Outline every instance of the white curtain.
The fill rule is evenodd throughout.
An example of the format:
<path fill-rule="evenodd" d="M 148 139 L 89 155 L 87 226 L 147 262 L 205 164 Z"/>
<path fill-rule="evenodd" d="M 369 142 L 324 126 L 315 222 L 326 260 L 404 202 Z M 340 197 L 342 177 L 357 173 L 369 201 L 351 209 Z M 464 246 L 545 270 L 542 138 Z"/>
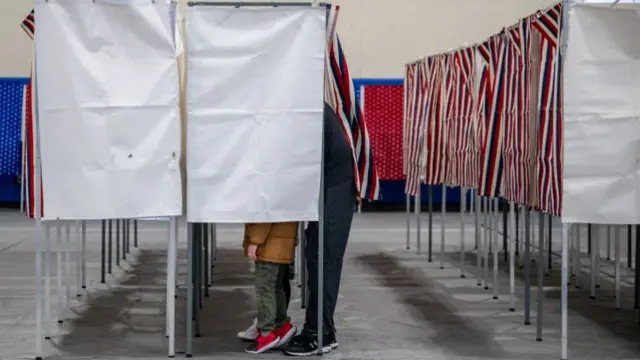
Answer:
<path fill-rule="evenodd" d="M 564 70 L 564 120 L 563 221 L 573 223 L 640 224 L 640 61 L 640 43 L 636 40 L 640 33 L 640 19 L 636 11 L 584 5 L 577 5 L 572 8 L 569 19 L 569 34 L 567 55 Z"/>
<path fill-rule="evenodd" d="M 187 220 L 194 222 L 220 222 L 225 223 L 295 221 L 317 220 L 321 170 L 324 72 L 324 61 L 326 41 L 326 9 L 307 7 L 268 8 L 196 6 L 188 8 L 187 27 L 188 76 L 187 85 L 187 108 L 189 119 L 187 127 Z"/>
<path fill-rule="evenodd" d="M 180 215 L 182 211 L 181 181 L 179 165 L 180 152 L 179 82 L 170 3 L 137 0 L 110 3 L 81 0 L 57 2 L 38 1 L 35 12 L 37 24 L 36 51 L 37 86 L 44 193 L 44 219 L 98 219 Z"/>

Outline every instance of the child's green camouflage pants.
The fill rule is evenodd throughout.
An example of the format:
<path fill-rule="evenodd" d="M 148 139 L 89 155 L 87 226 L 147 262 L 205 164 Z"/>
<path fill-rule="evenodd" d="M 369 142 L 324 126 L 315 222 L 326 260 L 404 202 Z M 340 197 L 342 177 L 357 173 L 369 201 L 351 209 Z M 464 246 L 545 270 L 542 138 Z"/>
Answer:
<path fill-rule="evenodd" d="M 258 320 L 257 327 L 264 336 L 273 330 L 282 326 L 289 320 L 287 313 L 286 295 L 282 285 L 285 276 L 288 274 L 287 268 L 290 265 L 256 261 L 255 266 L 255 288 L 257 300 Z"/>

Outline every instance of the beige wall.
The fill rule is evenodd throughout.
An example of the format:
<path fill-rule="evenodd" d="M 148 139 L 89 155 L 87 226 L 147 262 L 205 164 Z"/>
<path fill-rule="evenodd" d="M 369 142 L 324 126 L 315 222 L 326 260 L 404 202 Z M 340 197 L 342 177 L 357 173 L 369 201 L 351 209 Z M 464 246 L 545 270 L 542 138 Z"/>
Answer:
<path fill-rule="evenodd" d="M 442 52 L 484 39 L 504 27 L 516 22 L 520 18 L 534 12 L 541 7 L 558 2 L 560 0 L 332 0 L 332 4 L 341 6 L 338 25 L 338 31 L 348 60 L 352 77 L 383 78 L 399 78 L 403 76 L 404 64 L 429 54 Z"/>
<path fill-rule="evenodd" d="M 31 10 L 33 6 L 33 1 L 21 0 L 0 0 L 0 55 L 0 77 L 24 77 L 29 76 L 31 67 L 32 49 L 32 41 L 21 28 L 21 23 Z"/>
<path fill-rule="evenodd" d="M 403 64 L 427 55 L 442 52 L 484 39 L 504 27 L 514 23 L 520 18 L 535 11 L 541 7 L 553 4 L 560 0 L 334 0 L 333 3 L 341 6 L 338 29 L 354 77 L 383 78 L 398 78 L 403 76 Z M 29 76 L 32 50 L 32 42 L 23 32 L 19 25 L 32 7 L 32 1 L 22 0 L 0 0 L 0 51 L 3 55 L 0 59 L 0 77 Z"/>

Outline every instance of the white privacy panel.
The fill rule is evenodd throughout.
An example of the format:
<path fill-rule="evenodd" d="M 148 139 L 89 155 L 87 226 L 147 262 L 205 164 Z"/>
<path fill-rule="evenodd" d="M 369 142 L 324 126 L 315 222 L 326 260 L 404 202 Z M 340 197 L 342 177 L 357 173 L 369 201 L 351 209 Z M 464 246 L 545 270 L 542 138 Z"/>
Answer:
<path fill-rule="evenodd" d="M 270 8 L 195 6 L 188 9 L 187 24 L 188 77 L 187 84 L 188 129 L 187 134 L 187 209 L 188 220 L 194 222 L 265 222 L 317 220 L 321 169 L 323 109 L 323 98 L 326 9 L 306 7 Z"/>
<path fill-rule="evenodd" d="M 173 28 L 170 16 L 172 4 L 166 1 L 132 0 L 100 0 L 50 1 L 36 0 L 36 56 L 38 108 L 42 157 L 44 204 L 44 219 L 81 219 L 126 218 L 180 215 L 182 211 L 181 180 L 179 165 L 180 152 L 179 87 L 178 68 L 173 37 Z"/>
<path fill-rule="evenodd" d="M 640 63 L 640 44 L 637 40 L 640 35 L 640 18 L 635 10 L 617 9 L 584 5 L 577 5 L 570 11 L 568 48 L 564 71 L 564 144 L 563 221 L 575 223 L 640 224 Z"/>

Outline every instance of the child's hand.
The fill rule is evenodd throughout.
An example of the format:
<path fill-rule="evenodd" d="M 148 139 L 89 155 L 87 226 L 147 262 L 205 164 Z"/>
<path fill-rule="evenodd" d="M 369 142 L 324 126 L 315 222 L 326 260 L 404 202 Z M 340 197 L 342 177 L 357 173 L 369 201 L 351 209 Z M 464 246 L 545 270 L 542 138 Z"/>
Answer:
<path fill-rule="evenodd" d="M 258 245 L 249 245 L 247 248 L 247 256 L 249 256 L 252 260 L 256 261 L 257 259 L 257 253 Z"/>

